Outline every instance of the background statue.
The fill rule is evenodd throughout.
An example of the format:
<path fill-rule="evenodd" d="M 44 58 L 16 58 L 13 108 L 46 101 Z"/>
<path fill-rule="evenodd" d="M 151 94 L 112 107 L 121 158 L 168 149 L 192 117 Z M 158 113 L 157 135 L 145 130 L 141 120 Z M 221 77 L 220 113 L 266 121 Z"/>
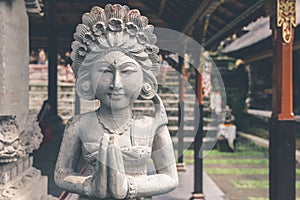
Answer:
<path fill-rule="evenodd" d="M 79 194 L 80 199 L 151 199 L 152 196 L 166 193 L 174 189 L 178 183 L 178 179 L 172 143 L 167 126 L 167 117 L 162 103 L 157 93 L 157 81 L 155 77 L 159 73 L 158 55 L 159 48 L 155 45 L 156 37 L 153 33 L 154 27 L 148 24 L 148 19 L 140 14 L 138 10 L 131 10 L 126 6 L 108 4 L 104 9 L 97 7 L 93 7 L 90 12 L 83 15 L 82 19 L 83 23 L 77 26 L 71 53 L 73 71 L 76 73 L 76 89 L 80 97 L 87 99 L 99 99 L 101 105 L 98 110 L 74 116 L 67 124 L 61 146 L 55 170 L 55 181 L 58 186 L 67 191 Z M 132 112 L 133 103 L 138 98 L 152 100 L 155 106 L 155 116 L 138 116 Z M 75 172 L 75 166 L 81 155 L 87 163 L 87 169 L 84 175 Z M 147 174 L 147 165 L 152 158 L 156 173 L 151 175 Z"/>

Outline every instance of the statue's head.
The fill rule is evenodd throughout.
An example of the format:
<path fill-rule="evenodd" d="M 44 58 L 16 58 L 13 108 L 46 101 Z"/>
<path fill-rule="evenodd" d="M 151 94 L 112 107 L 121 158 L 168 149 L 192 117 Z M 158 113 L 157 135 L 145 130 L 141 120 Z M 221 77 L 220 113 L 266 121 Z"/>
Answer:
<path fill-rule="evenodd" d="M 93 7 L 89 13 L 85 13 L 82 18 L 83 24 L 78 25 L 74 34 L 75 41 L 72 44 L 72 49 L 71 58 L 73 61 L 72 68 L 76 75 L 76 89 L 80 97 L 91 100 L 96 98 L 105 101 L 105 97 L 101 97 L 101 93 L 109 90 L 116 99 L 118 98 L 118 87 L 128 88 L 130 97 L 128 96 L 130 102 L 139 97 L 145 99 L 150 99 L 157 93 L 157 83 L 156 76 L 159 70 L 158 58 L 157 54 L 159 50 L 157 46 L 154 45 L 156 41 L 156 37 L 153 33 L 154 27 L 148 24 L 148 19 L 140 14 L 138 10 L 131 10 L 126 6 L 122 6 L 118 4 L 113 5 L 107 4 L 104 9 L 97 7 Z"/>

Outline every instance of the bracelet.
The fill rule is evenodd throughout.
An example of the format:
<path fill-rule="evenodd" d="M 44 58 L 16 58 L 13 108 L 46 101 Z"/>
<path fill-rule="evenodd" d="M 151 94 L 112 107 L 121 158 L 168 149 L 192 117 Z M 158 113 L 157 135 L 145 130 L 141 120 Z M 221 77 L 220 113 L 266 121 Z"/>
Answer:
<path fill-rule="evenodd" d="M 134 178 L 130 176 L 127 176 L 128 180 L 128 191 L 127 198 L 130 199 L 135 199 L 137 195 L 136 184 Z"/>
<path fill-rule="evenodd" d="M 90 188 L 92 180 L 92 176 L 88 176 L 88 177 L 83 184 L 84 195 L 88 197 L 91 197 L 92 195 L 90 191 Z"/>

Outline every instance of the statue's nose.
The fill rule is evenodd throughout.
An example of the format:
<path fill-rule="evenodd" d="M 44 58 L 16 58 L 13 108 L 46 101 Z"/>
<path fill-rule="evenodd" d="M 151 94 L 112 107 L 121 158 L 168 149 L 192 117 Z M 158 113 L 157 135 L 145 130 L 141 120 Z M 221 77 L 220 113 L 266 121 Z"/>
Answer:
<path fill-rule="evenodd" d="M 123 88 L 122 78 L 120 73 L 117 69 L 114 74 L 113 82 L 112 87 L 113 90 L 118 90 Z"/>

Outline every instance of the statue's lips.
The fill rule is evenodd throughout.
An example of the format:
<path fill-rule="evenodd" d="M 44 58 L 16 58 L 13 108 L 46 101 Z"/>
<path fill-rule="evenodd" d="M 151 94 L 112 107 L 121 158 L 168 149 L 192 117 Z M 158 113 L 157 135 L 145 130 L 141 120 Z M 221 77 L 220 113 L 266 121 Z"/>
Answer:
<path fill-rule="evenodd" d="M 111 98 L 112 99 L 116 100 L 120 99 L 124 97 L 124 93 L 118 93 L 112 92 L 114 93 L 108 93 L 108 94 Z"/>

